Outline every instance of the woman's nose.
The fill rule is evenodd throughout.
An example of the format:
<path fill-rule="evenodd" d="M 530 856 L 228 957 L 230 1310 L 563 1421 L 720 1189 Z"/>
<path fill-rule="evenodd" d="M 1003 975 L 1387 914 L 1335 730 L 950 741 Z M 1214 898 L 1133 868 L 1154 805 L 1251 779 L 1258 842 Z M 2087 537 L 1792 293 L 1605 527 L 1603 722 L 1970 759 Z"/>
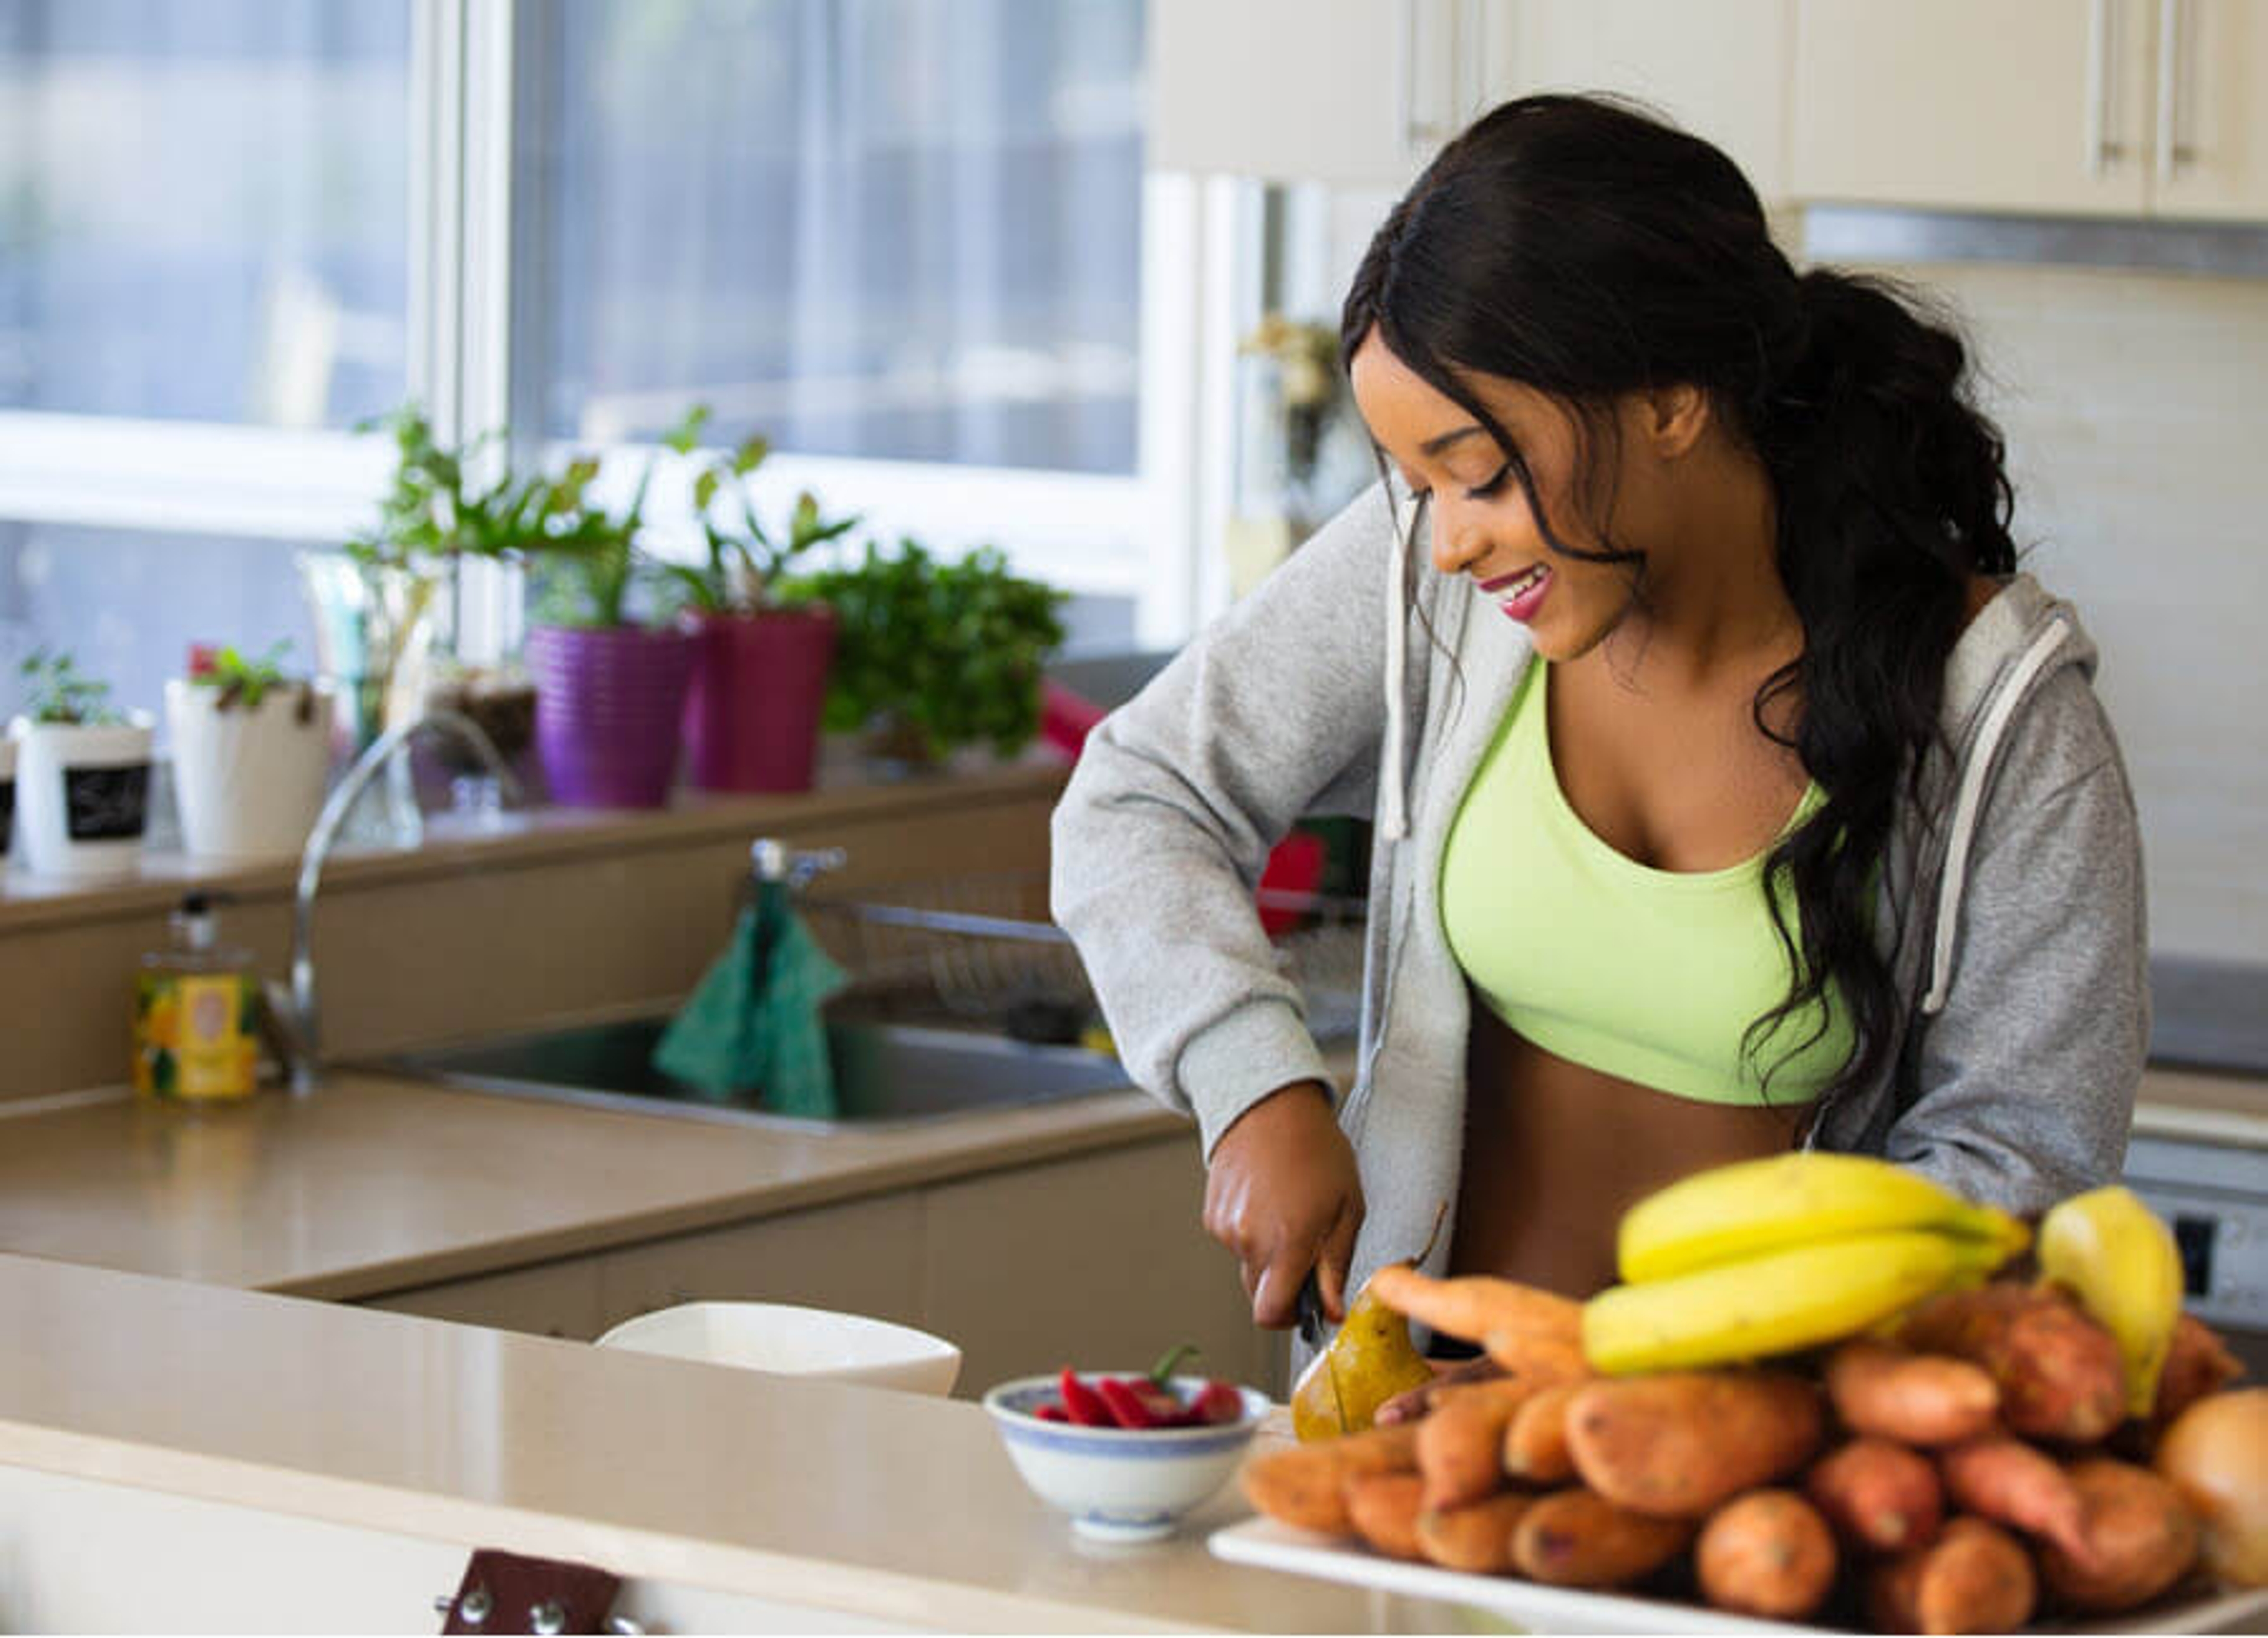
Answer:
<path fill-rule="evenodd" d="M 1473 520 L 1460 520 L 1448 513 L 1436 513 L 1432 520 L 1432 560 L 1437 571 L 1445 575 L 1459 574 L 1487 554 L 1488 544 Z"/>

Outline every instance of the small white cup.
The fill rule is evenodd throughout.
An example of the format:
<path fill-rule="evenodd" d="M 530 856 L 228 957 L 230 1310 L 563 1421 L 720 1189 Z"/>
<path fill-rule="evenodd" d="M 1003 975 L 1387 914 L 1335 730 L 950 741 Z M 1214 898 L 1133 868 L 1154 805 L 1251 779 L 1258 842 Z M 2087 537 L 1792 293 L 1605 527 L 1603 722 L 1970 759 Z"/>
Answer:
<path fill-rule="evenodd" d="M 19 717 L 10 727 L 17 749 L 18 817 L 25 865 L 35 875 L 85 880 L 114 878 L 136 874 L 147 827 L 153 724 L 147 712 L 134 712 L 125 723 L 97 725 L 40 723 Z"/>

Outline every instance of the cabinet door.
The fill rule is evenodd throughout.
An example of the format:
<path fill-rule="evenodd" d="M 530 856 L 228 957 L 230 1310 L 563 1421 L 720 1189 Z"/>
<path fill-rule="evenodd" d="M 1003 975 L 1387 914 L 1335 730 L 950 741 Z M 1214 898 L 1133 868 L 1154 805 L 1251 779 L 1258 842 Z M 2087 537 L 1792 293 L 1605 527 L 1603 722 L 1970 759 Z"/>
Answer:
<path fill-rule="evenodd" d="M 2146 205 L 2152 6 L 2141 0 L 1798 0 L 1791 165 L 1793 189 L 1807 200 L 1961 209 L 2102 214 L 2139 213 Z"/>
<path fill-rule="evenodd" d="M 1793 31 L 1792 0 L 1483 0 L 1491 100 L 1548 90 L 1605 91 L 1641 99 L 1727 151 L 1768 203 L 1786 195 L 1789 74 Z"/>
<path fill-rule="evenodd" d="M 584 1341 L 591 1340 L 603 1329 L 600 1317 L 598 1258 L 584 1256 L 392 1293 L 360 1301 L 361 1306 L 468 1324 Z"/>
<path fill-rule="evenodd" d="M 1157 167 L 1373 186 L 1404 185 L 1445 135 L 1454 111 L 1454 7 L 1440 0 L 1153 0 L 1149 6 L 1149 163 Z"/>
<path fill-rule="evenodd" d="M 827 1206 L 642 1243 L 605 1254 L 599 1261 L 597 1305 L 601 1331 L 652 1310 L 694 1301 L 769 1301 L 840 1310 L 920 1326 L 917 1275 L 921 1214 L 918 1197 L 910 1192 Z"/>
<path fill-rule="evenodd" d="M 2154 143 L 2154 211 L 2161 216 L 2268 220 L 2268 8 L 2253 0 L 2157 0 L 2160 29 Z"/>
<path fill-rule="evenodd" d="M 1144 1369 L 1174 1343 L 1195 1342 L 1204 1352 L 1195 1369 L 1264 1386 L 1278 1369 L 1272 1339 L 1254 1328 L 1233 1258 L 1204 1233 L 1199 1218 L 1205 1175 L 1194 1137 L 1180 1137 L 962 1179 L 928 1189 L 924 1280 L 927 1327 L 962 1347 L 965 1364 L 956 1394 L 969 1398 L 1007 1378 L 1060 1369 Z"/>

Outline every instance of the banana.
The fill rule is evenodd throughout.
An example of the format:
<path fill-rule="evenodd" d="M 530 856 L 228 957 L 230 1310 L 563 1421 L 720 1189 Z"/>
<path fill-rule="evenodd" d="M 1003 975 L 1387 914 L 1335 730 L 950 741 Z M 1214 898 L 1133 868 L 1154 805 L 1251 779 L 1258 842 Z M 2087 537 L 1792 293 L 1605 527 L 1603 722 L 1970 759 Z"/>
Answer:
<path fill-rule="evenodd" d="M 1852 1155 L 1802 1152 L 1726 1165 L 1692 1175 L 1640 1200 L 1624 1214 L 1618 1230 L 1617 1258 L 1621 1279 L 1631 1285 L 1661 1280 L 1776 1251 L 1852 1236 L 1922 1228 L 2000 1247 L 2009 1256 L 2023 1249 L 2029 1235 L 2021 1222 L 1995 1208 L 1972 1204 L 1918 1174 L 1890 1162 Z"/>
<path fill-rule="evenodd" d="M 2005 1261 L 2008 1252 L 2002 1241 L 1920 1229 L 1904 1229 L 1819 1241 L 1673 1277 L 1611 1288 L 1586 1303 L 1581 1322 L 1584 1351 L 1592 1368 L 1609 1375 L 1694 1368 L 1754 1360 L 1826 1343 L 1861 1332 L 1941 1289 L 1977 1279 Z"/>
<path fill-rule="evenodd" d="M 2037 1253 L 2043 1280 L 2067 1288 L 2082 1306 L 2117 1340 L 2123 1361 L 2128 1413 L 2139 1418 L 2150 1415 L 2184 1293 L 2184 1275 L 2176 1243 L 2168 1226 L 2129 1190 L 2116 1184 L 2068 1198 L 2051 1209 L 2041 1224 Z"/>

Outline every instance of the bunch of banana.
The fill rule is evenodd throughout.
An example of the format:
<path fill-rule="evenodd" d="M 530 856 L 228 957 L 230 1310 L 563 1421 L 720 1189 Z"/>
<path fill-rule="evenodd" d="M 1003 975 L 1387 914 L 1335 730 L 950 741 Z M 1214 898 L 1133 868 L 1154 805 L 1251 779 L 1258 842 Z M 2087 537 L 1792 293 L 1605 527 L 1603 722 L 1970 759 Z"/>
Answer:
<path fill-rule="evenodd" d="M 2113 1185 L 2068 1198 L 2050 1210 L 2041 1223 L 2036 1251 L 2043 1280 L 2067 1288 L 2080 1304 L 2117 1340 L 2122 1359 L 2129 1413 L 2141 1418 L 2149 1416 L 2177 1321 L 2184 1290 L 2184 1274 L 2176 1243 L 2169 1227 L 2129 1190 Z"/>
<path fill-rule="evenodd" d="M 2029 1243 L 2024 1224 L 1995 1208 L 1973 1204 L 1911 1171 L 1867 1157 L 1808 1152 L 1732 1164 L 1697 1174 L 1643 1199 L 1624 1214 L 1618 1234 L 1617 1261 L 1624 1281 L 1585 1305 L 1582 1340 L 1589 1364 L 1608 1374 L 1694 1368 L 1751 1360 L 1823 1344 L 1865 1330 L 1940 1290 L 1981 1280 Z"/>

